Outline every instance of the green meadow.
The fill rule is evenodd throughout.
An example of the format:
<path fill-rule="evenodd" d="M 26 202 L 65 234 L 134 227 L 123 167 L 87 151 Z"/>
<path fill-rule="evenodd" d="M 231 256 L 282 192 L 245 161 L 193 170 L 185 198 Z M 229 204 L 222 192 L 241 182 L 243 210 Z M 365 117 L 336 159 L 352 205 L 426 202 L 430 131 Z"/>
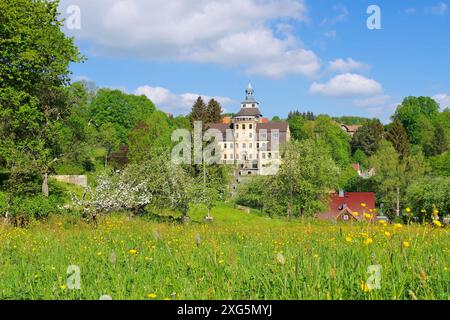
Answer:
<path fill-rule="evenodd" d="M 225 204 L 213 210 L 214 221 L 210 224 L 202 221 L 205 210 L 198 208 L 191 211 L 192 223 L 183 225 L 156 222 L 146 218 L 130 217 L 120 214 L 101 217 L 97 226 L 64 216 L 50 216 L 47 221 L 34 222 L 26 229 L 14 228 L 7 224 L 0 226 L 0 299 L 98 299 L 106 294 L 113 299 L 262 299 L 439 299 L 446 300 L 450 298 L 450 233 L 448 229 L 426 226 L 375 225 L 364 223 L 351 225 L 305 220 L 272 219 L 253 213 L 245 213 Z M 67 272 L 69 266 L 77 266 L 80 273 L 75 273 Z M 379 274 L 368 272 L 371 266 L 378 266 Z"/>

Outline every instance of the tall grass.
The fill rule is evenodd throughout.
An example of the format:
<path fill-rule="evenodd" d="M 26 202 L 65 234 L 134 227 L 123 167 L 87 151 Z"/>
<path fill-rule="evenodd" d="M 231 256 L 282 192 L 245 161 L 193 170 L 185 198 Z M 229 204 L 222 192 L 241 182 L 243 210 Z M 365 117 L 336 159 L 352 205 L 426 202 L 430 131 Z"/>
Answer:
<path fill-rule="evenodd" d="M 214 210 L 215 221 L 211 224 L 196 223 L 186 226 L 157 223 L 139 218 L 112 216 L 103 219 L 97 227 L 71 221 L 63 217 L 54 217 L 48 221 L 34 223 L 27 229 L 14 229 L 8 226 L 0 226 L 0 299 L 98 299 L 105 294 L 117 299 L 450 299 L 450 275 L 449 271 L 450 243 L 449 230 L 425 226 L 408 226 L 401 227 L 360 224 L 335 224 L 326 222 L 277 220 L 244 213 L 225 206 Z M 381 265 L 381 289 L 370 290 L 364 285 L 369 277 L 367 270 L 370 265 Z M 81 270 L 81 290 L 72 290 L 67 285 L 67 267 L 76 264 Z M 196 210 L 191 214 L 199 220 L 203 212 Z"/>

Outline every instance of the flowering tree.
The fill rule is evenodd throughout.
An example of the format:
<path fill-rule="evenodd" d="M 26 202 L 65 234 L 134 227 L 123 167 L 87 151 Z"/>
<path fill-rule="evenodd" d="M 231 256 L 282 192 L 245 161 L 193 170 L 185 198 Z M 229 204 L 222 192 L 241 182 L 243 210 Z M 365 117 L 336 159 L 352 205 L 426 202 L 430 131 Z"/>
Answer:
<path fill-rule="evenodd" d="M 74 204 L 82 206 L 92 208 L 97 212 L 101 212 L 106 213 L 119 210 L 128 210 L 138 213 L 142 212 L 148 205 L 157 208 L 166 208 L 181 212 L 183 216 L 186 216 L 189 209 L 189 205 L 191 197 L 191 183 L 190 179 L 180 167 L 167 160 L 167 157 L 160 155 L 139 164 L 132 164 L 122 171 L 110 174 L 105 174 L 99 177 L 96 187 L 88 189 L 88 196 L 84 199 L 74 199 Z"/>

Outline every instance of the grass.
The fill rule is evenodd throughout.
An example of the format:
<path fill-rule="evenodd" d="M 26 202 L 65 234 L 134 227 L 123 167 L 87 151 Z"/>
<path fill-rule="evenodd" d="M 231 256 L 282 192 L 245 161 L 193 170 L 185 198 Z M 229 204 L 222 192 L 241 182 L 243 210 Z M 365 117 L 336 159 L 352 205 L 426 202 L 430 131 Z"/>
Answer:
<path fill-rule="evenodd" d="M 439 229 L 428 226 L 405 226 L 399 229 L 391 225 L 380 226 L 337 224 L 307 220 L 288 222 L 282 219 L 272 219 L 240 211 L 224 205 L 212 211 L 215 219 L 212 224 L 199 223 L 205 211 L 198 209 L 192 211 L 195 222 L 188 226 L 161 224 L 143 219 L 114 215 L 103 219 L 97 227 L 80 223 L 74 225 L 65 216 L 52 217 L 49 221 L 33 223 L 28 229 L 14 229 L 8 226 L 0 226 L 0 299 L 98 299 L 104 294 L 116 299 L 389 299 L 439 299 L 446 300 L 450 298 L 450 275 L 449 271 L 450 235 L 448 229 Z M 371 291 L 365 284 L 370 275 L 366 272 L 370 265 L 381 265 L 381 289 Z M 71 265 L 80 266 L 80 290 L 70 290 L 67 286 L 67 268 Z"/>

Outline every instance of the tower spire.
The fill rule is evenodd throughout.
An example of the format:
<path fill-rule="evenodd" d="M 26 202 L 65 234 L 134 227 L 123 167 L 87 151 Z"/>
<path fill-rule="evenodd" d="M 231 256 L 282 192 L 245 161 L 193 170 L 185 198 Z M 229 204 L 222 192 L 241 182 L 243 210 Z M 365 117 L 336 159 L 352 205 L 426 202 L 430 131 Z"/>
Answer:
<path fill-rule="evenodd" d="M 246 100 L 249 101 L 254 101 L 254 90 L 250 81 L 249 81 L 246 91 Z"/>

